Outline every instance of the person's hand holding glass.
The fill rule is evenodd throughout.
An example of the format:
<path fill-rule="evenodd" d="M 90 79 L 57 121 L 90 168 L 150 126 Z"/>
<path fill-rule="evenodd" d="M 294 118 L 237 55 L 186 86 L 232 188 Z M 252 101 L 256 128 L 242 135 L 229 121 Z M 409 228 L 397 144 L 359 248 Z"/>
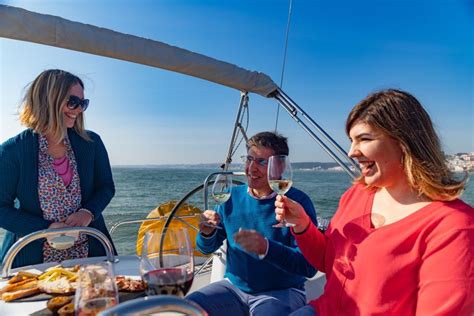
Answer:
<path fill-rule="evenodd" d="M 276 155 L 270 157 L 268 161 L 268 169 L 267 174 L 269 186 L 278 194 L 283 195 L 288 192 L 292 185 L 292 168 L 289 159 L 287 155 Z M 294 224 L 287 222 L 283 216 L 281 222 L 271 226 L 274 227 L 290 227 L 294 226 Z"/>
<path fill-rule="evenodd" d="M 219 205 L 224 203 L 229 200 L 231 196 L 232 184 L 232 175 L 228 174 L 219 174 L 216 178 L 212 187 L 211 194 L 215 202 Z M 219 226 L 220 220 L 219 214 L 213 210 L 206 210 L 201 214 L 200 225 L 200 231 L 205 234 L 209 235 L 216 229 L 223 229 Z"/>
<path fill-rule="evenodd" d="M 162 234 L 162 229 L 157 229 L 151 230 L 146 232 L 143 245 L 140 266 L 140 271 L 147 295 L 155 295 L 164 294 L 181 296 L 185 296 L 191 287 L 194 276 L 194 257 L 192 245 L 186 228 L 168 228 L 164 237 L 162 249 L 160 249 Z"/>

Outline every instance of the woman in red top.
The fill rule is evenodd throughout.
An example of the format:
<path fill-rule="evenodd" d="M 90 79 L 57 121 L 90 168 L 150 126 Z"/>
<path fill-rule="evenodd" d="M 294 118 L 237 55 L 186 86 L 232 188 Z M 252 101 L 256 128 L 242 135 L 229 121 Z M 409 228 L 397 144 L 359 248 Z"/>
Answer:
<path fill-rule="evenodd" d="M 278 221 L 284 216 L 288 221 L 296 224 L 292 231 L 306 259 L 318 269 L 326 274 L 327 282 L 322 295 L 291 315 L 474 315 L 474 208 L 458 199 L 463 191 L 466 179 L 456 179 L 447 168 L 439 141 L 429 116 L 416 98 L 405 92 L 397 90 L 384 90 L 370 95 L 354 107 L 346 120 L 346 131 L 352 143 L 349 156 L 358 160 L 362 174 L 341 198 L 338 209 L 324 235 L 318 231 L 300 205 L 283 196 L 277 197 L 275 214 Z"/>

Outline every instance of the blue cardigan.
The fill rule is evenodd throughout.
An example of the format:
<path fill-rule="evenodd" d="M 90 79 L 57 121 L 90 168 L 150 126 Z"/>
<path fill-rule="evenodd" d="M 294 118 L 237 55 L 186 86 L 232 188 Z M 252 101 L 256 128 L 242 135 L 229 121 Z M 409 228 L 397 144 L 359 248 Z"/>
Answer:
<path fill-rule="evenodd" d="M 28 129 L 0 145 L 0 227 L 7 230 L 0 253 L 1 262 L 9 248 L 20 238 L 35 231 L 47 229 L 52 222 L 44 219 L 40 206 L 38 192 L 38 134 Z M 115 189 L 108 157 L 104 144 L 98 135 L 92 132 L 87 131 L 92 141 L 86 141 L 72 129 L 68 129 L 68 136 L 75 155 L 80 181 L 82 200 L 81 207 L 88 209 L 94 214 L 94 219 L 88 226 L 99 230 L 111 239 L 105 224 L 102 212 L 115 194 Z M 13 267 L 37 264 L 43 262 L 42 245 L 45 239 L 41 239 L 29 244 L 18 253 L 13 263 Z M 99 241 L 92 237 L 89 240 L 89 256 L 103 256 L 105 252 Z"/>
<path fill-rule="evenodd" d="M 264 200 L 257 200 L 249 195 L 247 184 L 232 188 L 231 198 L 225 203 L 219 206 L 217 210 L 221 218 L 221 226 L 225 229 L 216 229 L 212 235 L 207 238 L 198 233 L 196 240 L 197 249 L 206 254 L 212 253 L 220 247 L 226 239 L 227 247 L 227 263 L 225 276 L 237 287 L 244 292 L 253 294 L 261 292 L 291 288 L 298 288 L 302 289 L 307 277 L 312 277 L 317 271 L 306 260 L 297 245 L 296 241 L 289 228 L 275 228 L 271 226 L 276 223 L 275 214 L 275 197 Z M 268 252 L 263 260 L 256 256 L 247 252 L 234 242 L 233 235 L 240 229 L 253 229 L 261 233 L 269 242 Z M 304 192 L 292 187 L 285 195 L 298 202 L 302 205 L 314 224 L 317 225 L 316 212 L 310 198 Z"/>

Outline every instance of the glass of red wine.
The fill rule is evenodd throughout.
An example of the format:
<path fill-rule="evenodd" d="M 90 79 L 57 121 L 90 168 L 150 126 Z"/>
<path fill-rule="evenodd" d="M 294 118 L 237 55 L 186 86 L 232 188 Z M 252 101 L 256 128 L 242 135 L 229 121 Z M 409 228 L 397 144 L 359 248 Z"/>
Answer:
<path fill-rule="evenodd" d="M 186 228 L 180 227 L 169 228 L 164 232 L 160 229 L 153 229 L 146 232 L 144 239 L 140 264 L 140 271 L 147 295 L 158 295 L 163 294 L 184 297 L 191 287 L 194 276 L 194 259 L 193 248 Z M 160 244 L 163 238 L 163 245 Z"/>

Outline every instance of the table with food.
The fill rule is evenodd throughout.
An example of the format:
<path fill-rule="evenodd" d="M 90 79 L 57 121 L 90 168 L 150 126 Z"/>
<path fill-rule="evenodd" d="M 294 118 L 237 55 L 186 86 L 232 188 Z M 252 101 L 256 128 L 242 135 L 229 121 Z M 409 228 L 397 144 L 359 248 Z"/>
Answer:
<path fill-rule="evenodd" d="M 75 296 L 78 291 L 78 285 L 81 284 L 81 291 L 86 292 L 101 291 L 103 287 L 101 280 L 86 282 L 79 282 L 80 273 L 86 268 L 108 264 L 112 267 L 114 282 L 113 288 L 120 303 L 124 301 L 140 297 L 145 295 L 143 282 L 140 277 L 138 265 L 140 260 L 135 256 L 124 256 L 117 262 L 112 264 L 103 260 L 82 259 L 66 261 L 59 265 L 43 264 L 25 267 L 12 271 L 12 277 L 6 280 L 0 281 L 0 315 L 75 315 Z M 91 315 L 84 310 L 83 315 Z M 100 296 L 106 296 L 103 292 Z"/>

